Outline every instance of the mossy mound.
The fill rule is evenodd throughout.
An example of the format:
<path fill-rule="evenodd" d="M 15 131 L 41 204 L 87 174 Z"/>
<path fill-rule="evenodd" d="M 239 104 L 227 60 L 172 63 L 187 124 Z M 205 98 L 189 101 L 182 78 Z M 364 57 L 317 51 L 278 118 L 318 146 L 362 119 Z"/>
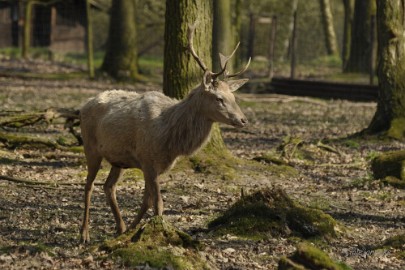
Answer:
<path fill-rule="evenodd" d="M 278 270 L 316 270 L 320 269 L 333 270 L 350 270 L 351 268 L 345 264 L 341 262 L 336 262 L 329 257 L 326 253 L 319 249 L 309 243 L 304 242 L 297 245 L 297 249 L 294 254 L 289 257 L 281 257 L 279 263 Z"/>
<path fill-rule="evenodd" d="M 283 235 L 282 236 L 294 235 L 305 238 L 319 237 L 324 238 L 337 237 L 336 227 L 337 223 L 331 216 L 317 209 L 308 208 L 303 206 L 289 198 L 285 191 L 279 188 L 267 188 L 242 198 L 233 205 L 222 215 L 209 223 L 208 228 L 219 234 L 227 234 L 229 233 L 252 239 L 260 239 Z"/>
<path fill-rule="evenodd" d="M 371 168 L 373 172 L 374 177 L 378 179 L 382 179 L 385 183 L 401 188 L 405 188 L 405 150 L 398 151 L 393 151 L 384 153 L 374 158 L 371 163 Z"/>
<path fill-rule="evenodd" d="M 189 235 L 176 229 L 162 218 L 157 216 L 152 218 L 143 226 L 136 230 L 128 232 L 112 240 L 107 241 L 99 248 L 111 252 L 111 256 L 117 260 L 121 261 L 126 267 L 135 267 L 145 265 L 155 268 L 174 269 L 210 269 L 207 263 L 202 259 L 198 253 L 199 243 L 191 238 Z"/>

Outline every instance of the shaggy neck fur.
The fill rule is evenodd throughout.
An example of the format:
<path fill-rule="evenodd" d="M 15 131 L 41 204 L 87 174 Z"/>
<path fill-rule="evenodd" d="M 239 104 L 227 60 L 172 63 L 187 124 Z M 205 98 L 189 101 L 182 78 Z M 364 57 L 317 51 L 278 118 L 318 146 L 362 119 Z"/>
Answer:
<path fill-rule="evenodd" d="M 213 122 L 210 120 L 200 112 L 201 106 L 201 100 L 205 98 L 201 96 L 205 93 L 203 93 L 200 86 L 192 91 L 186 98 L 175 105 L 167 109 L 162 115 L 163 128 L 160 134 L 160 140 L 163 144 L 163 146 L 168 148 L 168 151 L 174 158 L 180 155 L 189 155 L 197 150 L 206 142 L 209 137 Z"/>

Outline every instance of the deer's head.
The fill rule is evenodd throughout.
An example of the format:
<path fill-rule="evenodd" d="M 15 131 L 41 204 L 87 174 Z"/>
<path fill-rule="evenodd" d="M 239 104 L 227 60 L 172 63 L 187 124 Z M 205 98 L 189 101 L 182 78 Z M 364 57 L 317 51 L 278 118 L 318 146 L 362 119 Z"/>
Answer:
<path fill-rule="evenodd" d="M 239 46 L 239 42 L 230 56 L 226 56 L 219 54 L 221 65 L 221 69 L 219 72 L 215 73 L 209 70 L 200 57 L 196 53 L 193 46 L 193 39 L 194 31 L 196 27 L 196 22 L 192 25 L 188 27 L 188 40 L 189 44 L 188 49 L 193 57 L 204 72 L 203 78 L 201 86 L 204 90 L 203 92 L 204 97 L 202 107 L 202 112 L 213 121 L 228 124 L 237 127 L 244 127 L 248 122 L 245 116 L 236 102 L 233 92 L 235 91 L 248 81 L 248 79 L 230 80 L 229 78 L 235 77 L 240 75 L 247 70 L 250 63 L 250 58 L 244 69 L 234 74 L 229 74 L 226 69 L 228 62 L 233 56 Z M 224 79 L 220 81 L 219 77 L 223 75 Z"/>

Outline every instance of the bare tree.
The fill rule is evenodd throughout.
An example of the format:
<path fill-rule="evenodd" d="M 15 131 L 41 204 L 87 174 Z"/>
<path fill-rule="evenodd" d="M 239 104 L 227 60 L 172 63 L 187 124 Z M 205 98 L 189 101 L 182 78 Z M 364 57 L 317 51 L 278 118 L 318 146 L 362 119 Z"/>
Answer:
<path fill-rule="evenodd" d="M 136 9 L 136 0 L 113 0 L 111 9 L 109 34 L 108 38 L 107 49 L 101 69 L 113 77 L 118 78 L 128 78 L 135 79 L 138 77 L 136 27 L 135 15 Z"/>
<path fill-rule="evenodd" d="M 326 48 L 328 55 L 338 55 L 338 49 L 336 36 L 333 23 L 333 16 L 331 10 L 330 4 L 330 0 L 320 0 L 320 7 L 321 17 L 323 25 L 325 38 L 325 42 Z"/>
<path fill-rule="evenodd" d="M 346 66 L 344 72 L 353 72 L 368 73 L 370 64 L 370 53 L 372 46 L 370 38 L 371 26 L 371 17 L 375 12 L 375 0 L 355 0 L 354 17 L 352 26 L 351 41 L 350 55 Z"/>
<path fill-rule="evenodd" d="M 344 25 L 343 34 L 342 55 L 342 64 L 343 70 L 345 70 L 350 54 L 351 35 L 352 29 L 353 14 L 353 10 L 354 0 L 341 0 L 343 1 L 344 9 Z"/>

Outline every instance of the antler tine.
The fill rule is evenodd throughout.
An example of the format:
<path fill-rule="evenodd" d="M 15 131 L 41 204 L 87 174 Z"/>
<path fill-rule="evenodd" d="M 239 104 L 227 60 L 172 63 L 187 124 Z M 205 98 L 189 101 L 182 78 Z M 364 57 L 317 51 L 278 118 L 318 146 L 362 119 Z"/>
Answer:
<path fill-rule="evenodd" d="M 194 24 L 190 25 L 189 24 L 188 31 L 188 48 L 193 57 L 204 72 L 208 70 L 208 69 L 201 59 L 198 56 L 195 51 L 193 45 L 193 38 L 195 29 L 197 25 L 198 21 L 195 21 Z"/>
<path fill-rule="evenodd" d="M 249 59 L 245 67 L 240 71 L 236 73 L 232 74 L 227 74 L 229 75 L 225 76 L 229 78 L 238 76 L 244 73 L 248 68 L 251 62 L 251 57 L 249 57 Z"/>
<path fill-rule="evenodd" d="M 220 61 L 221 71 L 217 72 L 219 73 L 214 73 L 212 77 L 215 79 L 217 77 L 224 73 L 225 73 L 225 77 L 227 77 L 227 73 L 226 69 L 228 62 L 234 55 L 240 44 L 240 42 L 239 41 L 235 48 L 231 54 L 232 55 L 226 56 L 221 53 L 219 53 Z"/>
<path fill-rule="evenodd" d="M 223 55 L 224 54 L 219 53 L 220 59 L 221 68 L 224 68 L 227 63 L 234 55 L 240 44 L 240 42 L 238 42 L 235 48 L 231 54 L 232 55 L 227 56 Z"/>

